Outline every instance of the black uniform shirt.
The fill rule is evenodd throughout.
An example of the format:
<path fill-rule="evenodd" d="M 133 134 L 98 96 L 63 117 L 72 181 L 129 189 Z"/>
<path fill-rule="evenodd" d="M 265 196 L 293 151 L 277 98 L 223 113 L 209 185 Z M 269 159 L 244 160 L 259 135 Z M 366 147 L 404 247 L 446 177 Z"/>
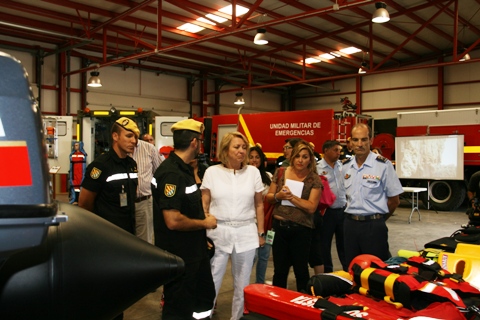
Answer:
<path fill-rule="evenodd" d="M 97 193 L 94 205 L 94 213 L 100 216 L 123 229 L 133 234 L 135 229 L 135 203 L 136 191 L 138 183 L 136 162 L 131 157 L 119 158 L 112 148 L 110 151 L 103 154 L 98 157 L 87 167 L 84 179 L 82 183 L 82 187 Z"/>
<path fill-rule="evenodd" d="M 341 154 L 339 158 L 339 160 L 350 159 L 354 156 L 354 154 L 353 150 L 351 151 L 349 151 L 347 146 L 346 145 L 342 147 Z"/>
<path fill-rule="evenodd" d="M 471 176 L 467 189 L 467 190 L 473 193 L 475 193 L 475 198 L 480 199 L 480 171 L 479 171 L 475 173 Z"/>
<path fill-rule="evenodd" d="M 172 152 L 169 156 L 159 167 L 155 173 L 152 182 L 153 210 L 155 235 L 155 245 L 164 249 L 182 258 L 186 263 L 198 261 L 204 258 L 207 254 L 206 233 L 205 229 L 190 231 L 179 231 L 171 230 L 166 226 L 163 214 L 163 210 L 177 210 L 182 214 L 191 219 L 197 219 L 201 220 L 205 219 L 201 198 L 201 192 L 196 184 L 193 172 L 193 168 Z"/>

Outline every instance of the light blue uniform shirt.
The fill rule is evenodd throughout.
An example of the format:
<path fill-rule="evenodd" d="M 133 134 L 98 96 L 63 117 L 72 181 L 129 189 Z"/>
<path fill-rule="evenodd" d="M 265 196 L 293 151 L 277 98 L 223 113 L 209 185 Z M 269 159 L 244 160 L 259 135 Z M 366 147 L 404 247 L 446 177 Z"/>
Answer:
<path fill-rule="evenodd" d="M 342 169 L 342 165 L 340 161 L 336 162 L 333 169 L 325 160 L 326 159 L 321 159 L 317 165 L 317 170 L 318 174 L 326 177 L 328 181 L 331 190 L 335 194 L 336 198 L 335 202 L 331 206 L 331 208 L 343 208 L 346 203 L 346 196 L 345 189 L 343 181 Z"/>
<path fill-rule="evenodd" d="M 370 152 L 366 160 L 360 168 L 358 166 L 354 157 L 343 165 L 343 177 L 347 200 L 347 206 L 345 211 L 351 214 L 369 215 L 378 213 L 385 214 L 389 212 L 387 204 L 389 198 L 403 193 L 403 188 L 391 162 L 387 159 L 372 152 Z"/>

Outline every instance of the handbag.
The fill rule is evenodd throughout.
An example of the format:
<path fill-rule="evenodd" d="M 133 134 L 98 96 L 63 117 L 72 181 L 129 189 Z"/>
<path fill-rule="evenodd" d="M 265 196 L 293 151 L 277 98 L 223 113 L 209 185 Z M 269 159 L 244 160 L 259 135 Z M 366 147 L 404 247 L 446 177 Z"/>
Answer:
<path fill-rule="evenodd" d="M 265 196 L 264 203 L 264 228 L 266 231 L 272 229 L 273 212 L 275 205 L 268 202 Z M 279 187 L 278 182 L 283 175 L 284 173 L 285 168 L 281 166 L 278 170 L 277 181 L 276 180 L 277 188 Z"/>
<path fill-rule="evenodd" d="M 336 198 L 335 194 L 332 191 L 329 185 L 328 180 L 325 176 L 321 175 L 318 177 L 320 177 L 323 187 L 323 189 L 319 203 L 319 204 L 318 208 L 321 213 L 322 217 L 324 214 L 326 209 L 332 205 L 335 202 Z"/>

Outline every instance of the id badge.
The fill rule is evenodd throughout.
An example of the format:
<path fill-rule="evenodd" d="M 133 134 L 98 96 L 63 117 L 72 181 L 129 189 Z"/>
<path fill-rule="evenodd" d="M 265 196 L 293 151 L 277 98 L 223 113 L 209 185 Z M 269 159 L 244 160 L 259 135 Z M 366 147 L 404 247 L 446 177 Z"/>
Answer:
<path fill-rule="evenodd" d="M 273 244 L 275 233 L 275 231 L 271 230 L 268 230 L 267 233 L 265 243 L 270 245 L 274 245 Z"/>
<path fill-rule="evenodd" d="M 120 207 L 126 207 L 128 204 L 127 197 L 127 193 L 123 192 L 119 194 L 120 200 Z"/>

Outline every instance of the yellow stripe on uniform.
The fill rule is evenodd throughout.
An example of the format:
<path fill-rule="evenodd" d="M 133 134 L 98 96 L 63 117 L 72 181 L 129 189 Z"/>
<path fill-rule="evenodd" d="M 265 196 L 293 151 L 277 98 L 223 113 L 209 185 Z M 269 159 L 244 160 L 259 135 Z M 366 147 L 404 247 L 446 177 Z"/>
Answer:
<path fill-rule="evenodd" d="M 254 146 L 255 144 L 251 135 L 246 124 L 244 119 L 242 115 L 240 113 L 239 117 L 239 121 L 242 128 L 245 133 L 245 135 L 250 145 L 250 146 Z"/>

